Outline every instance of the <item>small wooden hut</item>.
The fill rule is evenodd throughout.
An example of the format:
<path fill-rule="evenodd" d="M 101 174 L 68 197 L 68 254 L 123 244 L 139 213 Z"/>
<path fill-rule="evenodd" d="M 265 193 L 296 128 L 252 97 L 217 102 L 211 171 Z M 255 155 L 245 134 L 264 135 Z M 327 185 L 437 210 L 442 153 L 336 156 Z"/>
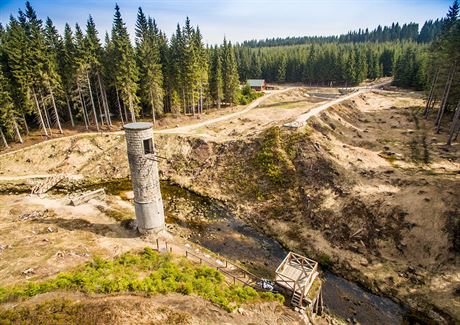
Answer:
<path fill-rule="evenodd" d="M 251 88 L 252 89 L 256 91 L 264 91 L 266 88 L 266 83 L 264 79 L 249 79 L 248 78 L 247 83 Z"/>

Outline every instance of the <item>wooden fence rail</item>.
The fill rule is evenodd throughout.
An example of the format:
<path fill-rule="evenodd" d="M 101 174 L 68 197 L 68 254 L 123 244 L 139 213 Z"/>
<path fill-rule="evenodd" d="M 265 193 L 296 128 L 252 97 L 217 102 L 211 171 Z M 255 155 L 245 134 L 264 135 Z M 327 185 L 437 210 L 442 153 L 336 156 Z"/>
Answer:
<path fill-rule="evenodd" d="M 260 289 L 257 284 L 261 279 L 252 273 L 247 271 L 240 267 L 234 264 L 224 260 L 222 265 L 218 265 L 212 262 L 207 259 L 200 256 L 185 249 L 185 257 L 193 262 L 201 264 L 205 264 L 215 269 L 225 275 L 227 280 L 230 279 L 230 282 L 234 284 L 239 283 L 243 284 L 243 285 L 252 287 L 256 289 Z M 159 239 L 156 239 L 156 247 L 153 248 L 159 252 L 167 252 L 172 253 L 173 250 L 166 240 L 163 247 L 160 243 Z M 229 266 L 238 271 L 240 275 L 233 274 L 227 270 Z"/>
<path fill-rule="evenodd" d="M 261 279 L 249 272 L 225 260 L 225 266 L 220 266 L 209 261 L 193 253 L 186 250 L 185 253 L 186 258 L 191 260 L 195 259 L 198 260 L 199 264 L 203 264 L 203 262 L 209 266 L 214 268 L 228 277 L 232 280 L 233 284 L 239 282 L 246 286 L 256 287 L 257 282 Z M 242 276 L 237 276 L 225 270 L 229 264 L 239 270 L 242 274 Z"/>

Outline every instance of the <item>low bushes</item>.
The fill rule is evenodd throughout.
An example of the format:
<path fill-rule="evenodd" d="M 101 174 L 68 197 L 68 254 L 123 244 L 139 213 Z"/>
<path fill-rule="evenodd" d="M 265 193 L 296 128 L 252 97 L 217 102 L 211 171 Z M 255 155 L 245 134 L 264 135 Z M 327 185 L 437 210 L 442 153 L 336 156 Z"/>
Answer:
<path fill-rule="evenodd" d="M 43 293 L 58 290 L 66 290 L 106 294 L 124 292 L 142 292 L 148 294 L 167 293 L 174 292 L 186 295 L 194 294 L 202 297 L 218 305 L 227 311 L 231 311 L 244 303 L 258 301 L 283 301 L 283 297 L 277 294 L 267 293 L 260 293 L 250 287 L 234 286 L 229 286 L 225 283 L 223 275 L 218 271 L 206 266 L 198 266 L 183 258 L 175 259 L 169 254 L 160 254 L 150 248 L 146 248 L 139 254 L 126 253 L 119 257 L 112 260 L 97 258 L 74 271 L 59 273 L 55 278 L 38 282 L 31 282 L 6 288 L 0 288 L 0 302 L 13 300 L 23 297 L 31 297 Z"/>
<path fill-rule="evenodd" d="M 249 85 L 245 85 L 241 90 L 239 96 L 239 103 L 242 105 L 246 105 L 250 103 L 254 100 L 264 95 L 262 94 L 264 93 L 253 91 Z"/>

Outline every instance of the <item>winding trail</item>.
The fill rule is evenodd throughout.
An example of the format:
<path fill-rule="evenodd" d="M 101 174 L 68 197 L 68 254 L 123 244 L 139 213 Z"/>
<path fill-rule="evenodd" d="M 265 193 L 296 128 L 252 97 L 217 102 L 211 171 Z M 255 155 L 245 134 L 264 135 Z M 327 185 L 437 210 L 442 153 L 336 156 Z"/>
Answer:
<path fill-rule="evenodd" d="M 283 93 L 296 88 L 297 87 L 288 87 L 278 90 L 270 91 L 263 96 L 255 100 L 242 110 L 233 113 L 227 114 L 201 122 L 189 125 L 176 127 L 168 129 L 154 131 L 155 134 L 185 134 L 204 126 L 228 120 L 243 114 L 255 108 L 271 97 L 277 94 Z M 121 130 L 120 131 L 98 132 L 88 132 L 82 133 L 50 139 L 11 151 L 0 154 L 0 157 L 11 155 L 25 150 L 31 148 L 45 144 L 48 144 L 60 141 L 64 138 L 69 139 L 77 138 L 96 135 L 123 135 L 125 131 Z"/>
<path fill-rule="evenodd" d="M 297 87 L 288 87 L 283 89 L 271 91 L 263 96 L 255 100 L 242 110 L 215 118 L 207 120 L 202 122 L 175 128 L 162 130 L 154 131 L 154 133 L 161 134 L 181 134 L 188 133 L 192 131 L 208 125 L 232 119 L 249 111 L 255 108 L 269 98 L 275 95 L 283 93 L 296 88 Z"/>
<path fill-rule="evenodd" d="M 232 119 L 236 117 L 244 114 L 257 107 L 272 96 L 279 94 L 298 88 L 299 87 L 287 87 L 282 89 L 268 92 L 263 96 L 255 100 L 243 109 L 233 113 L 227 114 L 201 122 L 183 126 L 167 129 L 154 131 L 155 134 L 186 134 L 203 127 L 212 124 Z M 351 88 L 355 90 L 355 91 L 349 94 L 327 102 L 311 109 L 310 111 L 300 115 L 292 122 L 284 124 L 285 127 L 297 128 L 303 126 L 312 117 L 320 113 L 326 109 L 332 106 L 352 98 L 363 93 L 365 93 L 377 88 L 390 84 L 392 81 L 391 79 L 369 86 Z M 100 132 L 94 132 L 82 133 L 50 139 L 26 147 L 0 154 L 0 157 L 11 155 L 33 147 L 56 142 L 64 138 L 70 139 L 75 138 L 97 135 L 123 135 L 125 131 L 121 130 L 122 131 Z"/>
<path fill-rule="evenodd" d="M 349 94 L 327 102 L 316 107 L 305 113 L 300 115 L 292 122 L 284 124 L 285 127 L 296 128 L 300 127 L 306 124 L 310 118 L 317 115 L 331 106 L 335 105 L 359 95 L 389 84 L 393 81 L 391 80 L 387 80 L 382 82 L 381 82 L 371 86 L 363 87 L 355 87 L 356 91 Z"/>

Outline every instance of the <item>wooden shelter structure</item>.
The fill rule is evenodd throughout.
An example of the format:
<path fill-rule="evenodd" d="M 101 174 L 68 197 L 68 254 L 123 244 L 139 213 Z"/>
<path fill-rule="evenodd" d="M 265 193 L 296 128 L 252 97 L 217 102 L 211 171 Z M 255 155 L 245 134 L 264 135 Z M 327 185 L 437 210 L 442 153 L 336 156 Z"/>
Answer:
<path fill-rule="evenodd" d="M 309 305 L 313 313 L 320 313 L 322 310 L 322 305 L 321 282 L 318 271 L 318 263 L 313 260 L 290 251 L 276 270 L 275 280 L 277 284 L 291 294 L 291 304 L 292 306 L 304 309 Z"/>
<path fill-rule="evenodd" d="M 247 83 L 250 87 L 252 89 L 256 91 L 264 91 L 266 88 L 266 83 L 264 79 L 249 79 L 248 78 Z"/>

